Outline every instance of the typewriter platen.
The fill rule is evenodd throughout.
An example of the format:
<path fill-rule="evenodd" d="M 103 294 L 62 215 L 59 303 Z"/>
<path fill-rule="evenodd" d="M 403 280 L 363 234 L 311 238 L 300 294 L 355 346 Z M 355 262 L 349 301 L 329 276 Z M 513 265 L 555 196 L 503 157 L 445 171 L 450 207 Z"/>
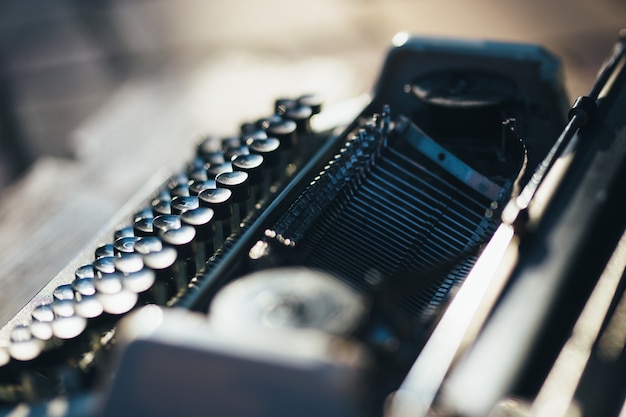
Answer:
<path fill-rule="evenodd" d="M 6 414 L 43 415 L 395 416 L 446 415 L 617 415 L 624 402 L 622 304 L 624 261 L 624 186 L 625 120 L 624 39 L 620 39 L 591 92 L 570 108 L 561 85 L 559 60 L 535 45 L 419 38 L 397 35 L 370 101 L 356 119 L 336 129 L 318 130 L 314 125 L 323 104 L 313 95 L 276 100 L 273 115 L 243 124 L 239 132 L 228 138 L 205 137 L 198 145 L 195 158 L 173 175 L 98 248 L 87 248 L 89 262 L 57 276 L 48 303 L 28 306 L 3 328 L 0 349 L 0 399 Z M 579 369 L 574 378 L 563 369 Z"/>

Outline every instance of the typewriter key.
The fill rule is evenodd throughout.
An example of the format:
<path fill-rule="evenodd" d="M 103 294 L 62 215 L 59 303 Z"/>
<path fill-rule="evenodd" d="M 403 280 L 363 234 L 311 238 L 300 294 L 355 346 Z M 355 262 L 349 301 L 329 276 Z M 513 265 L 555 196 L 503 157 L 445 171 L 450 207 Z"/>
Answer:
<path fill-rule="evenodd" d="M 168 214 L 170 215 L 162 215 L 156 216 L 153 220 L 153 227 L 157 235 L 157 236 L 164 232 L 168 230 L 180 228 L 182 224 L 179 215 Z"/>
<path fill-rule="evenodd" d="M 181 225 L 181 227 L 164 231 L 159 234 L 164 243 L 171 245 L 176 249 L 178 256 L 174 268 L 174 279 L 175 291 L 177 292 L 186 287 L 190 279 L 194 277 L 196 273 L 196 249 L 195 244 L 196 231 L 192 226 L 186 225 Z"/>
<path fill-rule="evenodd" d="M 101 317 L 104 311 L 103 307 L 100 301 L 98 301 L 96 294 L 92 295 L 83 295 L 77 298 L 74 308 L 77 314 L 87 319 L 95 319 Z M 95 285 L 94 287 L 94 293 L 95 293 Z"/>
<path fill-rule="evenodd" d="M 189 180 L 188 185 L 192 181 L 204 181 L 208 179 L 208 175 L 205 168 L 205 161 L 198 158 L 196 163 L 200 166 L 187 167 Z"/>
<path fill-rule="evenodd" d="M 96 294 L 97 299 L 102 305 L 104 312 L 117 316 L 128 312 L 136 305 L 138 298 L 137 294 L 123 288 L 123 273 L 116 271 L 115 272 L 102 275 L 95 280 Z"/>
<path fill-rule="evenodd" d="M 281 120 L 281 121 L 270 124 L 266 131 L 268 137 L 272 137 L 277 138 L 280 142 L 281 146 L 284 150 L 289 151 L 297 144 L 297 140 L 298 124 L 293 120 Z"/>
<path fill-rule="evenodd" d="M 159 197 L 152 200 L 151 205 L 154 218 L 155 217 L 161 215 L 166 215 L 171 214 L 171 205 L 170 207 L 171 196 L 168 195 L 168 198 L 163 198 Z"/>
<path fill-rule="evenodd" d="M 30 332 L 36 337 L 42 340 L 49 340 L 53 335 L 52 326 L 51 324 L 54 319 L 54 313 L 50 304 L 43 304 L 36 307 L 31 314 Z"/>
<path fill-rule="evenodd" d="M 135 244 L 135 252 L 144 255 L 154 252 L 158 252 L 163 249 L 163 245 L 162 241 L 158 238 L 154 236 L 148 236 L 144 237 L 140 237 Z"/>
<path fill-rule="evenodd" d="M 131 291 L 138 294 L 138 304 L 145 304 L 152 303 L 163 302 L 165 301 L 156 297 L 152 290 L 153 290 L 156 279 L 156 273 L 152 269 L 142 268 L 143 269 L 126 274 L 122 278 L 124 289 Z"/>
<path fill-rule="evenodd" d="M 323 102 L 321 98 L 314 94 L 307 94 L 300 96 L 297 100 L 298 104 L 310 107 L 311 111 L 313 115 L 318 114 L 321 112 Z"/>
<path fill-rule="evenodd" d="M 125 274 L 136 272 L 142 269 L 144 266 L 143 260 L 141 255 L 137 253 L 122 253 L 114 258 L 114 262 L 116 270 Z"/>
<path fill-rule="evenodd" d="M 115 240 L 119 239 L 123 237 L 130 237 L 134 236 L 132 226 L 127 226 L 116 230 L 114 233 L 113 239 Z"/>
<path fill-rule="evenodd" d="M 251 190 L 252 203 L 256 203 L 265 197 L 265 193 L 269 190 L 269 184 L 263 184 L 264 179 L 270 177 L 264 172 L 264 168 L 263 164 L 264 160 L 262 156 L 258 154 L 249 154 L 247 155 L 241 155 L 236 157 L 232 162 L 235 170 L 244 172 L 248 174 Z"/>
<path fill-rule="evenodd" d="M 231 172 L 234 170 L 230 161 L 227 161 L 219 164 L 209 164 L 207 167 L 207 172 L 209 179 L 215 179 L 219 174 L 227 172 Z"/>
<path fill-rule="evenodd" d="M 84 277 L 76 278 L 71 284 L 74 291 L 77 295 L 84 296 L 94 295 L 95 293 L 94 276 L 90 277 Z"/>
<path fill-rule="evenodd" d="M 215 225 L 214 246 L 215 250 L 219 249 L 222 245 L 224 241 L 230 234 L 230 218 L 233 214 L 232 201 L 232 192 L 225 188 L 217 188 L 204 190 L 199 194 L 199 196 L 201 206 L 211 208 L 214 212 L 214 216 L 216 221 Z"/>
<path fill-rule="evenodd" d="M 94 255 L 95 259 L 98 259 L 102 257 L 109 256 L 113 256 L 114 254 L 113 244 L 109 243 L 110 244 L 104 244 L 99 246 L 95 251 Z"/>
<path fill-rule="evenodd" d="M 85 329 L 87 325 L 87 319 L 77 314 L 75 310 L 75 300 L 56 300 L 51 304 L 55 317 L 51 323 L 52 329 L 54 336 L 60 339 L 73 339 L 82 333 Z"/>
<path fill-rule="evenodd" d="M 134 222 L 139 219 L 146 218 L 150 218 L 154 217 L 154 215 L 153 211 L 150 207 L 146 207 L 134 213 L 132 217 L 133 221 Z"/>
<path fill-rule="evenodd" d="M 171 206 L 171 212 L 175 215 L 179 215 L 185 212 L 185 211 L 199 207 L 199 202 L 197 196 L 178 196 L 173 198 L 170 204 Z"/>
<path fill-rule="evenodd" d="M 232 193 L 231 201 L 233 202 L 233 214 L 231 217 L 231 233 L 237 230 L 239 230 L 241 221 L 245 218 L 250 211 L 251 204 L 250 199 L 251 194 L 250 191 L 249 175 L 245 172 L 241 171 L 234 171 L 220 174 L 216 178 L 217 187 L 230 190 Z"/>
<path fill-rule="evenodd" d="M 249 147 L 252 154 L 257 154 L 263 156 L 264 160 L 264 164 L 269 174 L 269 176 L 267 180 L 270 185 L 280 179 L 282 174 L 282 165 L 281 146 L 280 141 L 276 138 L 268 138 L 266 139 L 256 139 L 249 144 Z"/>
<path fill-rule="evenodd" d="M 72 286 L 76 294 L 75 296 L 76 302 L 74 307 L 77 314 L 88 319 L 92 319 L 101 316 L 103 312 L 103 308 L 101 304 L 95 296 L 96 292 L 94 277 L 83 277 L 75 279 L 72 283 Z"/>
<path fill-rule="evenodd" d="M 166 301 L 176 293 L 174 287 L 175 265 L 177 258 L 177 250 L 170 246 L 163 246 L 159 251 L 151 251 L 144 254 L 143 261 L 146 267 L 151 268 L 155 273 L 155 283 L 153 292 L 153 296 L 157 304 L 164 305 Z"/>
<path fill-rule="evenodd" d="M 227 148 L 224 154 L 226 160 L 232 162 L 234 158 L 240 155 L 246 155 L 250 153 L 249 149 L 247 145 L 241 145 L 241 146 L 233 148 Z"/>
<path fill-rule="evenodd" d="M 200 207 L 187 211 L 181 215 L 182 222 L 195 228 L 196 232 L 196 271 L 203 270 L 207 259 L 212 256 L 215 250 L 213 240 L 215 233 L 215 227 L 214 212 L 211 208 L 205 207 Z"/>
<path fill-rule="evenodd" d="M 114 256 L 106 256 L 96 259 L 92 264 L 96 274 L 96 276 L 112 273 L 115 271 Z"/>
<path fill-rule="evenodd" d="M 138 237 L 134 236 L 128 236 L 119 238 L 115 240 L 113 244 L 114 250 L 114 255 L 118 256 L 124 253 L 130 253 L 134 252 L 134 245 L 138 239 Z"/>
<path fill-rule="evenodd" d="M 73 300 L 74 298 L 74 291 L 71 284 L 64 284 L 57 286 L 53 291 L 53 299 L 56 300 Z"/>
<path fill-rule="evenodd" d="M 299 104 L 301 105 L 296 105 L 290 108 L 284 113 L 284 117 L 289 120 L 295 122 L 296 127 L 295 131 L 296 131 L 298 135 L 305 135 L 311 133 L 310 119 L 313 114 L 312 109 L 305 105 Z M 268 130 L 268 135 L 272 136 L 276 135 L 275 131 L 269 131 L 272 129 L 272 125 Z"/>
<path fill-rule="evenodd" d="M 212 189 L 216 188 L 216 184 L 214 179 L 207 180 L 201 181 L 194 180 L 190 181 L 189 187 L 190 195 L 194 196 L 198 196 L 202 190 L 207 189 Z"/>
<path fill-rule="evenodd" d="M 135 236 L 140 237 L 145 237 L 154 235 L 154 231 L 153 222 L 154 218 L 151 216 L 149 217 L 135 218 L 133 226 Z"/>
<path fill-rule="evenodd" d="M 182 197 L 189 196 L 188 182 L 178 184 L 170 189 L 170 194 L 172 198 L 177 197 Z"/>
<path fill-rule="evenodd" d="M 44 347 L 44 341 L 32 336 L 30 329 L 27 325 L 19 325 L 12 329 L 10 337 L 10 343 L 8 349 L 11 357 L 19 361 L 29 361 L 35 359 L 42 351 Z"/>

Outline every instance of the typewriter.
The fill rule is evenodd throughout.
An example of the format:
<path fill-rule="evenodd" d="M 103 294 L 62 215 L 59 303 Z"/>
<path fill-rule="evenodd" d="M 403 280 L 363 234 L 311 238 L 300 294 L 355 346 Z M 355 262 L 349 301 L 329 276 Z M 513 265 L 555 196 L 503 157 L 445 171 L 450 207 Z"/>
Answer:
<path fill-rule="evenodd" d="M 2 415 L 13 416 L 347 416 L 623 416 L 626 391 L 625 365 L 626 165 L 626 34 L 618 39 L 589 94 L 570 106 L 563 90 L 559 60 L 539 45 L 396 36 L 367 105 L 343 125 L 320 129 L 316 122 L 326 111 L 315 94 L 278 99 L 268 117 L 244 122 L 231 137 L 203 136 L 185 167 L 171 175 L 143 204 L 127 212 L 126 223 L 106 232 L 109 239 L 79 255 L 80 265 L 71 265 L 51 280 L 46 290 L 2 328 L 0 343 L 0 402 Z"/>

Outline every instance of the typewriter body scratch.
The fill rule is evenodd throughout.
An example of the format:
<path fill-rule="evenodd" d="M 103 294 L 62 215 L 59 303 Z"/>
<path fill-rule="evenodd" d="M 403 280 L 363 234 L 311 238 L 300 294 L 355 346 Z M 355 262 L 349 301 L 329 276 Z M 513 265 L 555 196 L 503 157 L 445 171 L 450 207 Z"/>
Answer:
<path fill-rule="evenodd" d="M 246 123 L 230 138 L 208 136 L 199 141 L 194 158 L 126 216 L 127 222 L 106 233 L 110 240 L 88 249 L 3 329 L 0 350 L 0 400 L 5 414 L 123 416 L 151 415 L 282 416 L 442 416 L 619 415 L 625 396 L 623 292 L 626 256 L 623 235 L 625 223 L 626 89 L 623 37 L 616 45 L 589 95 L 578 99 L 571 109 L 562 86 L 559 60 L 537 45 L 422 38 L 397 35 L 370 100 L 355 119 L 329 129 L 316 127 L 326 110 L 314 94 L 276 100 L 272 115 Z"/>

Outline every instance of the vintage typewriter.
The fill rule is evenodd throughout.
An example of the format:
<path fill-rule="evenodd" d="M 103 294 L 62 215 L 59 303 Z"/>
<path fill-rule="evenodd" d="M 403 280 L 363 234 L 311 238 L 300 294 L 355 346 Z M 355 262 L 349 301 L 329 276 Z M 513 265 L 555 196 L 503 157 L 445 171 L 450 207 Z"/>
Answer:
<path fill-rule="evenodd" d="M 244 123 L 232 137 L 205 137 L 198 143 L 194 158 L 127 216 L 127 222 L 107 233 L 109 241 L 85 250 L 85 262 L 56 276 L 46 302 L 26 306 L 2 331 L 0 350 L 0 402 L 4 416 L 135 416 L 205 415 L 222 416 L 612 416 L 623 415 L 626 390 L 624 271 L 626 260 L 626 163 L 626 36 L 619 38 L 588 96 L 580 97 L 571 108 L 562 88 L 559 60 L 538 45 L 423 38 L 397 35 L 368 104 L 352 122 L 329 129 L 317 129 L 315 120 L 325 112 L 315 94 L 276 100 L 273 115 Z"/>

